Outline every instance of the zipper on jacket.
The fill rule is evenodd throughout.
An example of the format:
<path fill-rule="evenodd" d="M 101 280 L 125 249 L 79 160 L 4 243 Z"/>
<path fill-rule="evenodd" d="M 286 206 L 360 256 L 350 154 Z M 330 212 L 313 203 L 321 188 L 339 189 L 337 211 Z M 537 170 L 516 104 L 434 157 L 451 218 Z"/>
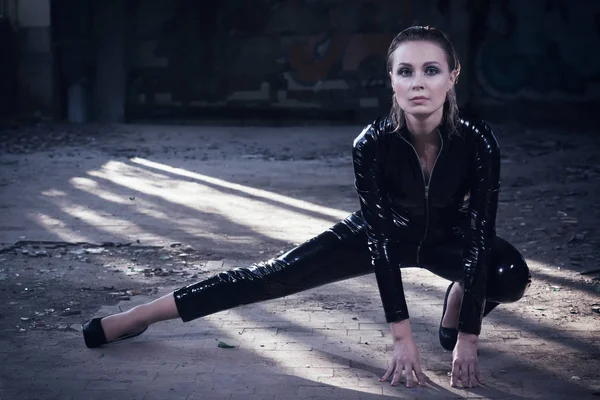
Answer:
<path fill-rule="evenodd" d="M 443 149 L 444 141 L 438 128 L 437 131 L 440 138 L 441 145 L 429 175 L 429 179 L 425 179 L 424 171 L 421 165 L 419 156 L 414 146 L 407 140 L 401 136 L 411 147 L 416 155 L 418 164 L 422 173 L 423 181 L 424 185 L 425 203 L 425 212 L 426 216 L 425 221 L 425 229 L 423 237 L 421 239 L 417 248 L 417 256 L 416 254 L 417 266 L 421 265 L 420 264 L 420 251 L 423 244 L 427 236 L 428 231 L 429 219 L 429 205 L 428 201 L 429 197 L 429 185 L 438 159 Z"/>

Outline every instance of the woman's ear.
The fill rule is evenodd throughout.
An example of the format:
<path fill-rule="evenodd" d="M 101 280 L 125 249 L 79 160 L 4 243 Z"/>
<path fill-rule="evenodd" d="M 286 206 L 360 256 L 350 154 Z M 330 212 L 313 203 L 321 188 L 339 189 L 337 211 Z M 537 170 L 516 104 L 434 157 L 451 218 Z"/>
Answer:
<path fill-rule="evenodd" d="M 450 74 L 450 86 L 449 91 L 456 83 L 458 75 L 458 71 L 456 70 L 452 70 Z"/>

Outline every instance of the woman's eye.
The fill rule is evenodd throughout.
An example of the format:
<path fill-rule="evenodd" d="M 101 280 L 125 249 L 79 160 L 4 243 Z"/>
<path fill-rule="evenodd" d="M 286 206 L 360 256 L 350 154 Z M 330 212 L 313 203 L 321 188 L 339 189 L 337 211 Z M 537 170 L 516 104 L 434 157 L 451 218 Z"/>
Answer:
<path fill-rule="evenodd" d="M 433 67 L 430 67 L 426 69 L 425 72 L 427 75 L 434 75 L 438 73 L 438 69 Z"/>
<path fill-rule="evenodd" d="M 409 76 L 410 76 L 411 72 L 408 68 L 402 68 L 404 69 L 400 69 L 398 72 L 399 75 L 404 77 Z"/>

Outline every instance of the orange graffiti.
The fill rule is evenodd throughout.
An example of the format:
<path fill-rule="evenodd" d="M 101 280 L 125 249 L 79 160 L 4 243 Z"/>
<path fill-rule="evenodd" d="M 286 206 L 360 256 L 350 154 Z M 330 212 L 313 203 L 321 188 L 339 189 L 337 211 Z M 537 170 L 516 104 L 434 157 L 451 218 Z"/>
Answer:
<path fill-rule="evenodd" d="M 327 78 L 336 62 L 341 61 L 341 67 L 343 71 L 356 71 L 362 61 L 371 56 L 381 57 L 382 63 L 382 72 L 385 68 L 385 59 L 388 47 L 393 36 L 385 34 L 361 34 L 349 35 L 340 33 L 333 35 L 329 40 L 325 35 L 309 37 L 305 43 L 292 45 L 289 50 L 289 62 L 295 78 L 300 82 L 307 84 L 313 84 Z M 322 44 L 328 39 L 327 47 L 321 57 L 315 57 L 318 45 Z"/>
<path fill-rule="evenodd" d="M 288 49 L 288 60 L 294 79 L 300 83 L 311 85 L 328 78 L 337 65 L 344 72 L 357 71 L 363 60 L 374 56 L 381 59 L 382 63 L 381 68 L 385 71 L 385 60 L 388 47 L 393 38 L 393 34 L 375 33 L 351 33 L 341 27 L 345 10 L 343 5 L 329 9 L 329 26 L 335 33 L 308 36 L 301 38 L 301 42 L 291 45 Z M 377 10 L 377 16 L 374 20 L 381 20 L 383 14 L 390 16 L 397 16 L 397 18 L 407 22 L 412 19 L 412 0 L 365 0 L 361 2 L 353 3 L 352 8 L 359 9 L 362 5 L 370 3 L 375 5 Z M 304 2 L 300 0 L 287 0 L 284 4 L 288 10 L 300 10 L 304 7 Z"/>
<path fill-rule="evenodd" d="M 326 35 L 309 37 L 305 43 L 292 45 L 289 51 L 289 62 L 296 79 L 304 83 L 309 84 L 315 83 L 327 76 L 327 75 L 346 47 L 349 40 L 347 36 L 342 34 L 338 34 L 331 38 L 326 50 L 320 59 L 315 59 L 316 49 L 320 42 L 325 41 Z"/>
<path fill-rule="evenodd" d="M 362 61 L 371 56 L 379 56 L 384 62 L 381 67 L 385 71 L 385 61 L 388 48 L 393 38 L 393 35 L 381 34 L 371 34 L 369 35 L 354 35 L 348 44 L 348 48 L 344 54 L 343 63 L 343 71 L 356 71 Z"/>

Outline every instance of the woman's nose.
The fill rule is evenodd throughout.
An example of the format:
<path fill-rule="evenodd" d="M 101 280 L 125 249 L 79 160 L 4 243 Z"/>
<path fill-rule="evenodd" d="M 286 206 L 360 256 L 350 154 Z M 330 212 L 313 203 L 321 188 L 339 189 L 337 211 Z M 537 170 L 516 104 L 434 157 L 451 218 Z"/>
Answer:
<path fill-rule="evenodd" d="M 417 73 L 417 74 L 412 75 L 414 76 L 411 87 L 414 88 L 423 88 L 423 77 L 422 75 Z"/>
<path fill-rule="evenodd" d="M 419 80 L 414 80 L 412 84 L 412 89 L 422 89 L 424 87 L 421 81 Z"/>

